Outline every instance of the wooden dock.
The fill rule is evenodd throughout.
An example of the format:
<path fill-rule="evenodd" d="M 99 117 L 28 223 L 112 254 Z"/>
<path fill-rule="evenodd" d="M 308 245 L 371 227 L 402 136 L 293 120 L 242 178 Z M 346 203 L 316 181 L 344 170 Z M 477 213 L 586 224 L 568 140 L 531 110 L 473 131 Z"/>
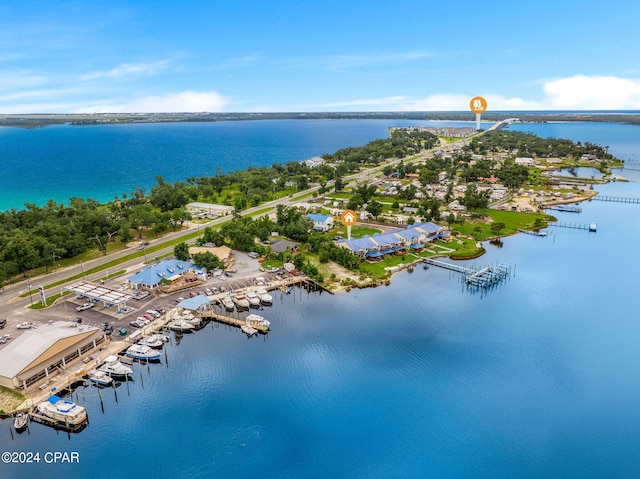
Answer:
<path fill-rule="evenodd" d="M 479 270 L 468 268 L 443 261 L 441 261 L 431 258 L 425 258 L 424 262 L 428 264 L 460 273 L 464 276 L 465 282 L 469 285 L 484 288 L 488 288 L 496 285 L 508 278 L 511 273 L 511 269 L 509 265 L 503 264 L 489 265 Z"/>
<path fill-rule="evenodd" d="M 627 203 L 640 204 L 640 198 L 626 197 L 609 196 L 603 195 L 597 195 L 592 198 L 592 200 L 597 201 L 614 202 L 623 203 Z"/>
<path fill-rule="evenodd" d="M 565 212 L 581 213 L 582 212 L 582 208 L 580 206 L 559 204 L 559 205 L 544 207 L 544 209 Z"/>
<path fill-rule="evenodd" d="M 246 320 L 243 318 L 235 318 L 217 313 L 214 311 L 209 309 L 197 314 L 197 316 L 203 319 L 207 319 L 234 326 L 239 327 L 246 325 Z M 267 333 L 269 330 L 268 326 L 261 325 L 257 324 L 253 324 L 250 326 L 263 333 Z"/>
<path fill-rule="evenodd" d="M 573 229 L 585 230 L 591 232 L 597 232 L 597 225 L 594 221 L 588 224 L 573 223 L 565 222 L 551 222 L 547 225 L 557 227 Z"/>
<path fill-rule="evenodd" d="M 33 410 L 29 413 L 30 421 L 35 422 L 49 426 L 59 430 L 76 433 L 81 431 L 88 426 L 88 418 L 78 424 L 71 424 L 58 421 L 45 416 L 38 413 Z"/>
<path fill-rule="evenodd" d="M 536 236 L 545 237 L 547 236 L 547 232 L 543 230 L 534 230 L 518 229 L 519 232 L 527 234 Z"/>

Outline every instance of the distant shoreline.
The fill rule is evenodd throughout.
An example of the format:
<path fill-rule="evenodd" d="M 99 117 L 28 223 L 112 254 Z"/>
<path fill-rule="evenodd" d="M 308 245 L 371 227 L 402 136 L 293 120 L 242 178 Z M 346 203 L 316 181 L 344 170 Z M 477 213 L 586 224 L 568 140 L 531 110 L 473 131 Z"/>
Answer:
<path fill-rule="evenodd" d="M 472 112 L 460 111 L 442 112 L 294 112 L 272 113 L 116 113 L 90 114 L 10 114 L 0 115 L 0 126 L 23 128 L 37 128 L 51 125 L 68 124 L 80 126 L 139 123 L 211 122 L 228 121 L 285 120 L 340 120 L 359 119 L 382 120 L 461 121 L 475 121 Z M 509 118 L 517 117 L 524 123 L 539 123 L 560 121 L 624 123 L 640 125 L 640 111 L 560 111 L 556 112 L 512 111 L 490 112 L 483 114 L 483 121 L 494 122 Z"/>

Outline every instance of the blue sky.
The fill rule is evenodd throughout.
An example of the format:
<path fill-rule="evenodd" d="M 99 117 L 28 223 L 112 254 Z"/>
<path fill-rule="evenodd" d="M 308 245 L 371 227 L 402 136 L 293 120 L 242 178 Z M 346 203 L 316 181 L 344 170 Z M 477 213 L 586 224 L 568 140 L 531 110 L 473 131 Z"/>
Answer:
<path fill-rule="evenodd" d="M 222 112 L 467 110 L 470 98 L 479 94 L 488 99 L 489 110 L 640 109 L 640 3 L 631 0 L 593 1 L 447 1 L 309 0 L 266 2 L 240 0 L 164 1 L 24 1 L 0 4 L 0 113 L 200 111 Z"/>

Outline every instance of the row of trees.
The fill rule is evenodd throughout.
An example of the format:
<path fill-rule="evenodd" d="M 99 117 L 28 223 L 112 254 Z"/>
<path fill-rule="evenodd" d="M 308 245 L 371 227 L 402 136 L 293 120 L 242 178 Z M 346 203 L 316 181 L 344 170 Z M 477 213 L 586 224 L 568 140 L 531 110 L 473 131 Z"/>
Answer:
<path fill-rule="evenodd" d="M 109 244 L 118 241 L 124 245 L 137 238 L 142 239 L 144 231 L 150 230 L 158 235 L 170 230 L 178 230 L 190 216 L 183 207 L 163 212 L 145 200 L 132 195 L 131 199 L 126 201 L 115 201 L 107 205 L 103 205 L 91 199 L 72 198 L 68 206 L 50 200 L 42 208 L 30 203 L 22 210 L 11 209 L 2 213 L 0 221 L 0 281 L 38 267 L 50 268 L 57 260 L 76 256 L 90 249 L 98 249 L 105 255 Z"/>

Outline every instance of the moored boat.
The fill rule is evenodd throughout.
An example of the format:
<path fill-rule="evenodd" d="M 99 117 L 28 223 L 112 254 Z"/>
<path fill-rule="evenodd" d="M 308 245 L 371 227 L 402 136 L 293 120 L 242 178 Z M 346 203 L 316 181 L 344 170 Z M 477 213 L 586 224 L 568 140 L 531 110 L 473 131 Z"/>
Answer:
<path fill-rule="evenodd" d="M 150 348 L 159 349 L 163 347 L 164 343 L 170 340 L 166 336 L 162 334 L 155 333 L 151 335 L 138 341 L 138 344 L 143 345 L 149 346 Z"/>
<path fill-rule="evenodd" d="M 226 296 L 221 299 L 223 305 L 227 311 L 232 312 L 235 308 L 235 307 L 234 303 L 230 297 Z"/>
<path fill-rule="evenodd" d="M 238 295 L 232 297 L 232 299 L 235 304 L 237 309 L 240 310 L 248 310 L 250 306 L 249 300 L 242 294 L 236 294 Z"/>
<path fill-rule="evenodd" d="M 16 431 L 20 431 L 25 430 L 28 424 L 28 414 L 24 412 L 18 412 L 15 417 L 14 422 L 14 427 Z"/>
<path fill-rule="evenodd" d="M 117 356 L 111 355 L 106 358 L 104 364 L 97 369 L 111 376 L 123 377 L 129 375 L 133 373 L 133 369 L 125 364 L 122 364 Z"/>
<path fill-rule="evenodd" d="M 90 372 L 88 376 L 89 381 L 96 384 L 103 386 L 110 386 L 113 381 L 112 377 L 108 374 L 102 371 L 98 370 L 93 370 L 95 371 Z"/>
<path fill-rule="evenodd" d="M 260 302 L 263 304 L 268 305 L 273 303 L 273 296 L 270 295 L 265 288 L 258 288 L 257 290 L 256 288 L 256 293 L 260 299 Z"/>
<path fill-rule="evenodd" d="M 168 323 L 167 326 L 170 330 L 177 332 L 186 333 L 192 332 L 195 328 L 193 325 L 183 319 L 177 319 Z"/>
<path fill-rule="evenodd" d="M 249 314 L 246 318 L 246 324 L 252 327 L 252 328 L 264 331 L 268 330 L 270 326 L 270 322 L 263 317 L 259 315 L 255 314 Z"/>
<path fill-rule="evenodd" d="M 73 426 L 77 426 L 87 420 L 87 416 L 85 408 L 76 404 L 68 399 L 62 399 L 55 395 L 37 405 L 36 409 L 39 414 L 60 425 Z"/>
<path fill-rule="evenodd" d="M 258 331 L 254 328 L 246 324 L 241 326 L 241 330 L 248 336 L 251 336 L 257 334 Z"/>
<path fill-rule="evenodd" d="M 126 351 L 126 355 L 134 359 L 151 361 L 152 360 L 160 360 L 160 352 L 146 345 L 135 344 L 129 347 Z"/>
<path fill-rule="evenodd" d="M 269 294 L 265 288 L 258 288 L 257 290 L 256 288 L 256 293 L 259 297 L 260 301 L 263 305 L 271 305 L 273 300 L 273 298 L 271 294 Z"/>
<path fill-rule="evenodd" d="M 247 291 L 245 296 L 246 298 L 249 302 L 250 306 L 255 308 L 259 308 L 260 304 L 260 299 L 256 292 L 252 290 L 248 290 L 250 291 Z"/>

